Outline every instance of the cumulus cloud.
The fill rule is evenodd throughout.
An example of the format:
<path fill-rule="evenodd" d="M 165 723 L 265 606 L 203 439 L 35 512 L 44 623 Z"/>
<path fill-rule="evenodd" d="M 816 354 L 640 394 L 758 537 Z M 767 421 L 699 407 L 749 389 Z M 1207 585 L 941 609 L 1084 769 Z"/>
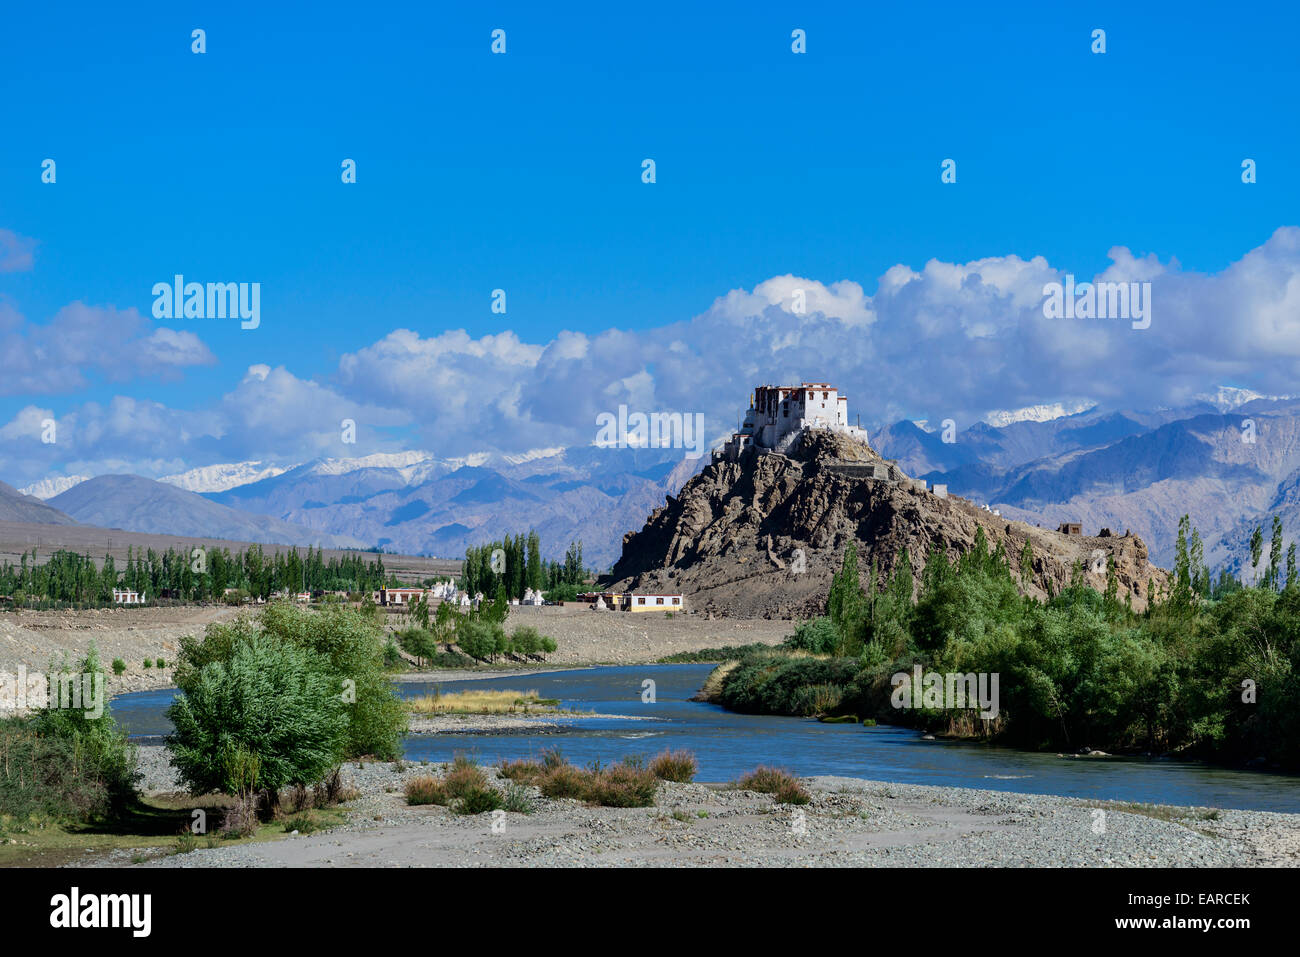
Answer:
<path fill-rule="evenodd" d="M 27 322 L 12 308 L 0 309 L 0 394 L 19 395 L 64 393 L 86 388 L 88 375 L 94 373 L 113 383 L 139 376 L 173 379 L 186 367 L 215 364 L 216 358 L 195 333 L 157 327 L 132 308 L 124 310 L 75 302 L 63 308 L 45 325 Z"/>
<path fill-rule="evenodd" d="M 335 373 L 318 382 L 298 378 L 285 366 L 252 364 L 229 392 L 202 410 L 183 413 L 154 407 L 83 407 L 70 415 L 88 447 L 74 450 L 81 461 L 135 454 L 150 462 L 160 447 L 194 465 L 250 459 L 280 462 L 411 448 L 452 456 L 493 449 L 512 453 L 544 446 L 593 444 L 597 416 L 625 405 L 632 411 L 702 412 L 710 440 L 731 430 L 753 384 L 832 380 L 850 396 L 850 408 L 872 427 L 906 418 L 969 424 L 997 409 L 1020 409 L 1089 400 L 1108 408 L 1145 408 L 1183 404 L 1226 383 L 1270 394 L 1292 393 L 1300 368 L 1300 228 L 1286 227 L 1218 273 L 1202 274 L 1118 246 L 1109 251 L 1110 265 L 1093 280 L 1151 283 L 1151 324 L 1144 330 L 1118 319 L 1048 319 L 1043 311 L 1044 285 L 1063 281 L 1069 269 L 1037 257 L 997 256 L 967 262 L 893 266 L 880 276 L 872 296 L 857 282 L 782 275 L 721 295 L 699 315 L 649 329 L 560 333 L 548 341 L 531 343 L 512 331 L 475 338 L 459 329 L 428 337 L 403 327 L 342 358 Z M 96 361 L 75 313 L 59 318 L 83 345 L 79 350 L 38 335 L 0 308 L 0 343 L 14 336 L 88 366 Z M 134 360 L 157 369 L 202 361 L 201 343 L 138 333 Z M 48 387 L 46 364 L 12 369 L 25 381 Z M 357 422 L 357 445 L 339 446 L 342 418 Z M 65 458 L 62 470 L 88 471 Z M 0 363 L 19 361 L 6 348 Z"/>
<path fill-rule="evenodd" d="M 33 269 L 36 241 L 18 234 L 8 229 L 0 229 L 0 273 L 27 271 Z"/>

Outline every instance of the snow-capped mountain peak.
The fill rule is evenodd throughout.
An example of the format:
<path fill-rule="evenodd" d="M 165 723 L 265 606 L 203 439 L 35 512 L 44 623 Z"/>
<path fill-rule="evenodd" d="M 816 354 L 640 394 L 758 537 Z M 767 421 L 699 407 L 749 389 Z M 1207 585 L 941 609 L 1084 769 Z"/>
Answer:
<path fill-rule="evenodd" d="M 1003 410 L 991 411 L 982 418 L 984 422 L 996 428 L 1002 428 L 1014 423 L 1027 421 L 1044 422 L 1086 411 L 1094 407 L 1095 403 L 1083 399 L 1083 401 L 1061 402 L 1034 405 L 1014 410 Z"/>
<path fill-rule="evenodd" d="M 1229 386 L 1219 386 L 1214 393 L 1201 394 L 1196 397 L 1213 405 L 1222 413 L 1226 413 L 1247 403 L 1258 399 L 1283 400 L 1295 398 L 1295 396 L 1274 396 L 1262 394 L 1248 389 Z"/>
<path fill-rule="evenodd" d="M 29 495 L 42 500 L 47 500 L 64 492 L 82 482 L 87 480 L 91 476 L 74 475 L 48 478 L 37 481 L 19 490 L 22 494 Z"/>
<path fill-rule="evenodd" d="M 259 461 L 219 464 L 200 467 L 181 473 L 162 477 L 157 480 L 194 493 L 207 493 L 220 492 L 282 474 L 288 468 L 266 464 Z"/>

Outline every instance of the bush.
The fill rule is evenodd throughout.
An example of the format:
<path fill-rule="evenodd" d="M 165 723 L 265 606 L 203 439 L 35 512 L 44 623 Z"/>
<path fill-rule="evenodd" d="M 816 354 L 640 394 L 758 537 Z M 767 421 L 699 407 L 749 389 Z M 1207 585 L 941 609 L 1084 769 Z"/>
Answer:
<path fill-rule="evenodd" d="M 156 659 L 155 664 L 158 669 L 162 669 L 165 668 L 165 660 L 160 657 Z"/>
<path fill-rule="evenodd" d="M 531 814 L 534 809 L 526 788 L 512 782 L 506 789 L 502 799 L 501 807 L 506 811 L 524 814 Z"/>
<path fill-rule="evenodd" d="M 791 781 L 783 784 L 773 793 L 774 802 L 795 805 L 805 805 L 811 802 L 810 796 L 798 781 Z"/>
<path fill-rule="evenodd" d="M 735 785 L 740 789 L 764 793 L 774 794 L 783 789 L 793 786 L 798 787 L 798 781 L 788 772 L 783 769 L 766 766 L 760 766 L 738 780 Z"/>
<path fill-rule="evenodd" d="M 859 672 L 857 660 L 842 658 L 822 659 L 771 652 L 758 652 L 745 657 L 724 676 L 718 696 L 721 703 L 729 709 L 745 713 L 804 716 L 833 710 L 845 704 L 858 711 L 867 709 L 852 707 L 858 704 L 845 693 Z"/>
<path fill-rule="evenodd" d="M 380 627 L 354 609 L 336 608 L 314 611 L 281 604 L 267 609 L 263 616 L 264 627 L 326 657 L 340 690 L 347 681 L 352 683 L 354 701 L 348 708 L 350 718 L 345 753 L 348 758 L 370 754 L 382 760 L 394 760 L 401 755 L 401 739 L 406 729 L 406 713 L 385 672 Z"/>
<path fill-rule="evenodd" d="M 499 625 L 482 619 L 467 618 L 462 619 L 456 633 L 456 643 L 464 653 L 480 661 L 491 661 L 499 653 L 498 648 L 504 648 L 505 640 L 503 631 Z"/>
<path fill-rule="evenodd" d="M 55 677 L 77 682 L 77 687 L 90 693 L 92 699 L 79 708 L 59 706 L 58 700 L 27 718 L 0 719 L 0 815 L 22 820 L 34 817 L 84 823 L 121 814 L 133 797 L 137 777 L 134 749 L 112 717 L 108 701 L 97 702 L 103 706 L 98 716 L 92 716 L 96 694 L 103 693 L 104 675 L 93 643 L 85 659 L 75 671 L 65 663 Z M 51 693 L 58 696 L 61 691 L 51 688 Z"/>
<path fill-rule="evenodd" d="M 449 797 L 443 784 L 439 779 L 429 775 L 408 779 L 405 786 L 405 796 L 408 805 L 425 805 L 432 804 L 445 806 L 449 801 Z"/>
<path fill-rule="evenodd" d="M 151 659 L 146 658 L 143 662 L 143 669 L 151 669 L 153 664 Z"/>
<path fill-rule="evenodd" d="M 123 659 L 119 658 L 115 658 L 112 663 L 112 670 L 116 676 L 120 676 L 126 671 L 126 665 Z"/>
<path fill-rule="evenodd" d="M 543 773 L 543 767 L 535 761 L 516 760 L 514 761 L 502 761 L 498 768 L 499 775 L 509 780 L 525 783 L 531 783 Z"/>
<path fill-rule="evenodd" d="M 512 652 L 519 655 L 530 656 L 537 655 L 541 648 L 541 637 L 534 626 L 520 626 L 512 633 L 510 641 Z"/>
<path fill-rule="evenodd" d="M 83 823 L 110 816 L 116 804 L 113 779 L 102 772 L 73 738 L 63 738 L 38 732 L 27 718 L 0 718 L 0 817 L 21 821 L 32 819 L 53 820 Z"/>
<path fill-rule="evenodd" d="M 587 774 L 566 762 L 559 765 L 545 768 L 535 783 L 544 796 L 554 799 L 566 798 L 581 799 L 585 797 L 587 792 Z"/>
<path fill-rule="evenodd" d="M 454 808 L 456 813 L 466 815 L 473 815 L 497 810 L 502 807 L 502 796 L 496 789 L 485 783 L 481 786 L 476 785 L 467 787 L 463 790 L 460 799 Z"/>
<path fill-rule="evenodd" d="M 226 838 L 233 839 L 250 837 L 257 833 L 259 822 L 259 802 L 256 795 L 249 793 L 238 794 L 232 805 L 226 809 L 220 828 L 221 835 Z"/>
<path fill-rule="evenodd" d="M 471 760 L 463 755 L 455 755 L 452 766 L 444 778 L 444 785 L 449 795 L 454 798 L 463 798 L 472 791 L 488 787 L 488 783 L 484 772 Z"/>
<path fill-rule="evenodd" d="M 786 638 L 784 642 L 786 646 L 816 654 L 834 654 L 840 645 L 840 635 L 831 619 L 825 615 L 807 621 L 798 623 L 793 634 Z"/>
<path fill-rule="evenodd" d="M 637 767 L 626 762 L 606 768 L 588 772 L 587 785 L 583 797 L 590 802 L 604 806 L 625 808 L 654 806 L 658 780 L 649 769 Z"/>
<path fill-rule="evenodd" d="M 228 660 L 211 660 L 198 669 L 178 670 L 176 679 L 181 693 L 166 712 L 175 729 L 166 739 L 176 768 L 193 793 L 241 793 L 257 789 L 266 790 L 273 803 L 280 788 L 296 784 L 311 784 L 320 780 L 343 756 L 348 738 L 348 717 L 325 658 L 270 633 L 256 634 L 233 645 Z"/>
<path fill-rule="evenodd" d="M 698 769 L 697 761 L 691 752 L 683 750 L 676 751 L 665 750 L 654 758 L 650 764 L 650 770 L 658 779 L 680 783 L 688 783 L 692 781 Z"/>

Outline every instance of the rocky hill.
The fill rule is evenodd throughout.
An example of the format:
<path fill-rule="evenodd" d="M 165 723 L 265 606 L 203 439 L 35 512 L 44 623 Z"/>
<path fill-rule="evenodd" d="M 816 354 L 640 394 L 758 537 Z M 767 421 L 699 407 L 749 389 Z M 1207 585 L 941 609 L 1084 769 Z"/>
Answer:
<path fill-rule="evenodd" d="M 4 482 L 0 482 L 0 521 L 60 525 L 76 525 L 78 520 L 36 498 L 21 492 Z"/>
<path fill-rule="evenodd" d="M 953 560 L 973 545 L 979 526 L 993 548 L 1000 542 L 1016 564 L 1028 538 L 1035 556 L 1033 575 L 1024 590 L 1040 597 L 1066 586 L 1077 563 L 1084 562 L 1088 583 L 1103 590 L 1107 556 L 1114 556 L 1122 596 L 1129 595 L 1135 609 L 1145 609 L 1153 587 L 1168 588 L 1168 574 L 1150 563 L 1144 541 L 1132 535 L 1072 536 L 998 516 L 958 497 L 940 498 L 911 480 L 864 443 L 827 431 L 804 431 L 788 455 L 750 450 L 737 462 L 715 461 L 650 516 L 643 529 L 624 536 L 622 556 L 613 569 L 616 588 L 686 593 L 695 610 L 739 617 L 804 617 L 824 612 L 827 590 L 849 542 L 857 539 L 865 588 L 873 559 L 887 577 L 905 548 L 918 577 L 932 547 L 942 548 Z"/>

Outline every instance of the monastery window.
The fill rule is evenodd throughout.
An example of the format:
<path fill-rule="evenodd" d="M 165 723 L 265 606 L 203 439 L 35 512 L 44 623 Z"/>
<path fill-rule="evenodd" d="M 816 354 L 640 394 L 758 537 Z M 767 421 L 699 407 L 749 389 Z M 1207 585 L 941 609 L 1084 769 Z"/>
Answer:
<path fill-rule="evenodd" d="M 658 597 L 660 598 L 657 598 L 657 603 L 658 605 L 662 605 L 664 604 L 664 600 L 662 597 Z"/>

